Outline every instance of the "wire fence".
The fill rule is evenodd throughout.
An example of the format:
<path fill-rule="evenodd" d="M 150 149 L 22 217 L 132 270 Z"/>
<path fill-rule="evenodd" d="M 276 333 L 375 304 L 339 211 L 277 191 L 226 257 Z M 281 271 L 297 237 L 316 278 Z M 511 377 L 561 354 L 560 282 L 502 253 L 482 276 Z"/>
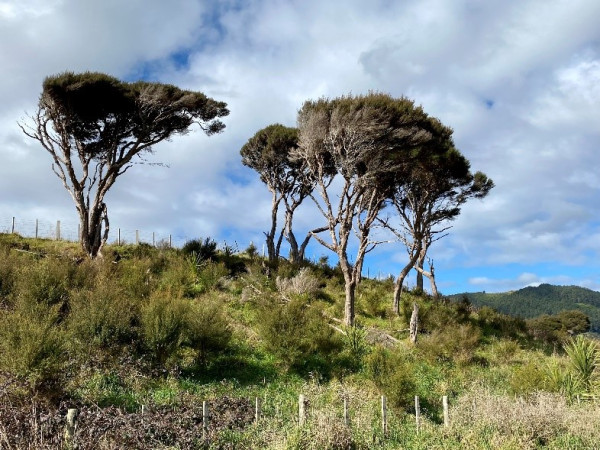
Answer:
<path fill-rule="evenodd" d="M 4 218 L 0 218 L 0 233 L 15 233 L 28 238 L 61 240 L 73 242 L 79 242 L 80 227 L 78 223 L 57 220 L 56 222 L 40 219 L 21 219 L 16 217 Z M 111 227 L 109 234 L 108 243 L 120 245 L 146 243 L 155 246 L 181 247 L 192 238 L 187 236 L 167 234 L 144 230 L 140 230 L 126 229 Z"/>
<path fill-rule="evenodd" d="M 63 221 L 59 220 L 55 222 L 43 219 L 26 219 L 15 217 L 0 217 L 0 233 L 15 233 L 23 237 L 41 239 L 49 239 L 73 242 L 79 242 L 79 223 L 72 221 Z M 167 247 L 182 248 L 186 242 L 199 237 L 192 237 L 182 234 L 168 234 L 144 230 L 110 227 L 108 243 L 120 245 L 145 243 L 157 247 Z M 364 276 L 381 280 L 385 278 L 392 277 L 391 273 L 382 272 L 382 270 L 372 271 L 367 265 L 364 269 Z M 222 248 L 227 247 L 235 252 L 242 251 L 247 247 L 241 247 L 234 241 L 233 245 L 223 241 L 218 247 Z M 311 256 L 306 257 L 316 265 L 319 258 L 318 253 Z M 264 244 L 258 249 L 264 258 L 266 252 L 265 245 Z M 254 245 L 251 240 L 247 246 Z"/>

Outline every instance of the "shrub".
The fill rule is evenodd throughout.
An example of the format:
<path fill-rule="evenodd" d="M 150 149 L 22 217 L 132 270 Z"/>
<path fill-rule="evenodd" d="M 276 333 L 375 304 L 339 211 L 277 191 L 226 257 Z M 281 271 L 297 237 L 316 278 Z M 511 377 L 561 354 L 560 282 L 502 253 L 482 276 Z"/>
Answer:
<path fill-rule="evenodd" d="M 391 405 L 398 408 L 409 409 L 413 407 L 414 398 L 417 388 L 413 372 L 410 365 L 399 353 L 388 350 L 381 347 L 376 347 L 367 357 L 367 372 L 376 385 L 386 394 Z"/>
<path fill-rule="evenodd" d="M 518 338 L 525 336 L 527 332 L 526 322 L 522 318 L 508 316 L 500 313 L 490 307 L 484 306 L 477 310 L 477 322 L 481 328 L 484 335 L 490 336 Z"/>
<path fill-rule="evenodd" d="M 158 364 L 163 365 L 169 357 L 178 349 L 184 338 L 184 333 L 190 308 L 188 302 L 181 299 L 171 298 L 167 298 L 160 296 L 154 296 L 141 308 L 141 331 L 142 343 L 144 347 L 154 358 Z"/>
<path fill-rule="evenodd" d="M 580 335 L 573 339 L 564 346 L 564 350 L 569 358 L 569 362 L 570 368 L 575 376 L 580 382 L 583 388 L 586 392 L 590 392 L 592 387 L 592 383 L 596 374 L 596 370 L 600 363 L 600 353 L 596 343 L 587 339 Z"/>
<path fill-rule="evenodd" d="M 201 238 L 192 240 L 186 242 L 182 248 L 182 252 L 186 255 L 191 255 L 195 257 L 198 263 L 209 260 L 215 260 L 217 255 L 217 243 L 209 237 L 203 240 Z"/>
<path fill-rule="evenodd" d="M 33 306 L 42 303 L 48 305 L 62 305 L 66 303 L 68 299 L 69 288 L 71 279 L 74 272 L 75 266 L 63 260 L 50 257 L 32 261 L 31 264 L 22 265 L 18 273 L 14 291 L 17 301 L 23 304 Z"/>
<path fill-rule="evenodd" d="M 583 333 L 590 330 L 590 319 L 583 313 L 576 310 L 566 311 L 553 315 L 547 315 L 545 314 L 533 319 L 527 320 L 527 326 L 530 333 L 537 339 L 550 343 L 557 343 L 566 341 L 570 335 Z"/>
<path fill-rule="evenodd" d="M 157 274 L 158 270 L 157 263 L 151 259 L 147 258 L 142 259 L 122 260 L 119 262 L 117 270 L 112 274 L 117 280 L 125 295 L 131 298 L 139 299 L 151 297 L 150 296 L 158 283 L 159 278 Z"/>
<path fill-rule="evenodd" d="M 544 389 L 546 382 L 546 375 L 544 371 L 533 362 L 529 362 L 529 363 L 516 367 L 513 371 L 509 381 L 512 392 L 518 395 L 523 395 L 530 394 Z"/>
<path fill-rule="evenodd" d="M 194 301 L 188 312 L 186 319 L 184 335 L 184 344 L 189 347 L 197 351 L 197 360 L 199 364 L 205 364 L 209 355 L 221 352 L 227 348 L 231 339 L 232 333 L 228 322 L 221 310 L 221 306 L 215 301 L 204 299 Z"/>
<path fill-rule="evenodd" d="M 0 300 L 8 295 L 12 292 L 17 275 L 19 260 L 12 255 L 8 247 L 0 247 Z"/>
<path fill-rule="evenodd" d="M 314 296 L 319 291 L 320 282 L 318 278 L 314 276 L 309 268 L 302 268 L 296 275 L 290 278 L 283 278 L 279 276 L 276 279 L 276 286 L 279 292 L 284 296 L 295 295 L 306 295 L 310 297 Z"/>
<path fill-rule="evenodd" d="M 331 359 L 335 352 L 340 349 L 340 342 L 334 337 L 333 332 L 317 309 L 309 306 L 300 298 L 296 298 L 284 304 L 279 304 L 273 300 L 267 301 L 262 305 L 258 329 L 267 350 L 277 355 L 287 367 L 302 371 L 319 370 L 328 370 Z"/>
<path fill-rule="evenodd" d="M 389 287 L 383 284 L 378 283 L 376 284 L 368 283 L 367 280 L 364 280 L 358 293 L 357 298 L 357 303 L 360 309 L 368 316 L 385 318 L 392 303 L 392 297 L 393 287 Z"/>
<path fill-rule="evenodd" d="M 123 291 L 116 283 L 112 283 L 106 279 L 102 279 L 95 289 L 80 291 L 73 295 L 68 323 L 69 327 L 81 341 L 98 345 L 107 346 L 131 342 L 136 337 L 136 331 L 133 326 L 138 317 L 139 312 L 137 304 L 124 295 Z"/>
<path fill-rule="evenodd" d="M 481 337 L 480 330 L 469 324 L 463 325 L 449 325 L 445 328 L 436 330 L 432 333 L 423 337 L 419 342 L 418 346 L 428 357 L 439 360 L 446 361 L 454 361 L 460 363 L 468 363 L 472 361 L 475 355 L 475 351 L 479 344 Z"/>
<path fill-rule="evenodd" d="M 209 291 L 218 285 L 221 280 L 228 275 L 229 272 L 224 263 L 216 262 L 211 262 L 203 266 L 199 271 L 198 270 L 196 281 L 192 289 L 193 295 L 198 295 Z"/>
<path fill-rule="evenodd" d="M 15 376 L 29 381 L 34 385 L 53 379 L 57 374 L 64 362 L 64 333 L 55 326 L 55 315 L 50 309 L 40 306 L 35 314 L 30 311 L 0 312 L 0 367 Z"/>

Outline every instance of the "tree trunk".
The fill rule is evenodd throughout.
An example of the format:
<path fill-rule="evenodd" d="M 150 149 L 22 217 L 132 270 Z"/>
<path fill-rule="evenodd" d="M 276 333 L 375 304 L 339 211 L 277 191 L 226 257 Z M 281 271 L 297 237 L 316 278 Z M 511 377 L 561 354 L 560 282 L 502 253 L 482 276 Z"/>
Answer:
<path fill-rule="evenodd" d="M 268 255 L 268 259 L 271 267 L 276 268 L 278 261 L 278 254 L 277 247 L 275 241 L 275 237 L 277 230 L 277 212 L 281 198 L 277 199 L 277 194 L 273 191 L 272 197 L 271 228 L 269 232 L 265 232 Z"/>
<path fill-rule="evenodd" d="M 417 271 L 416 280 L 416 286 L 417 290 L 422 292 L 424 289 L 423 270 L 424 259 L 424 255 L 420 255 L 418 259 L 417 260 L 416 267 L 415 267 Z"/>
<path fill-rule="evenodd" d="M 419 319 L 418 315 L 419 311 L 419 307 L 415 301 L 413 304 L 413 310 L 411 316 L 409 328 L 410 336 L 410 341 L 414 344 L 416 344 L 418 332 L 418 327 Z"/>
<path fill-rule="evenodd" d="M 353 281 L 346 281 L 345 286 L 345 305 L 344 312 L 345 310 L 344 320 L 344 324 L 348 326 L 354 326 L 355 313 L 354 309 L 355 295 L 355 291 L 356 283 Z"/>
<path fill-rule="evenodd" d="M 85 205 L 78 205 L 77 209 L 80 217 L 80 244 L 84 252 L 92 259 L 98 257 L 102 257 L 102 249 L 108 240 L 109 230 L 109 224 L 106 205 L 103 202 L 93 208 L 91 212 L 87 209 Z M 103 223 L 104 225 L 104 233 L 103 230 Z"/>
<path fill-rule="evenodd" d="M 415 264 L 416 261 L 420 253 L 420 249 L 418 247 L 412 254 L 410 259 L 406 266 L 402 270 L 399 275 L 395 283 L 394 290 L 393 307 L 393 311 L 398 315 L 400 315 L 400 308 L 401 294 L 403 286 L 403 283 L 406 277 Z"/>
<path fill-rule="evenodd" d="M 419 274 L 421 274 L 421 277 L 425 276 L 429 279 L 431 287 L 432 294 L 431 295 L 435 298 L 439 297 L 439 294 L 435 280 L 435 276 L 433 262 L 432 260 L 430 263 L 430 270 L 429 272 L 425 271 L 421 266 L 421 268 L 417 268 Z"/>
<path fill-rule="evenodd" d="M 433 261 L 431 261 L 430 264 L 430 272 L 425 274 L 428 278 L 430 282 L 431 287 L 432 295 L 434 298 L 438 298 L 439 296 L 436 283 L 435 281 L 435 277 Z"/>

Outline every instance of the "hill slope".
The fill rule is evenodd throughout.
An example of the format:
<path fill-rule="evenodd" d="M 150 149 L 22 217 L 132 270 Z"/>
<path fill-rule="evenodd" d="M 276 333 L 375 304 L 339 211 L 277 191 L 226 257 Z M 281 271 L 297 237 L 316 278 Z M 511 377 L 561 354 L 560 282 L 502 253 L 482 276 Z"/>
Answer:
<path fill-rule="evenodd" d="M 600 331 L 600 292 L 576 286 L 556 286 L 548 284 L 542 284 L 536 287 L 528 287 L 515 291 L 503 293 L 487 293 L 483 292 L 473 293 L 462 293 L 449 296 L 452 301 L 459 301 L 463 296 L 467 296 L 474 306 L 489 306 L 503 313 L 526 318 L 532 318 L 544 314 L 555 314 L 561 311 L 576 309 L 586 314 L 590 319 L 593 331 Z"/>

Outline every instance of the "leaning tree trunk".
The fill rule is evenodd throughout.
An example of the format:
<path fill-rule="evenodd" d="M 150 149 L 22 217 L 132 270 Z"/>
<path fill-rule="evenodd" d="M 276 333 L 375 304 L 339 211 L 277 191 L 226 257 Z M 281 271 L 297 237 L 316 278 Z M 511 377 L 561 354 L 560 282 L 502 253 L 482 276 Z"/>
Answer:
<path fill-rule="evenodd" d="M 439 297 L 439 294 L 435 280 L 435 276 L 433 262 L 432 260 L 430 263 L 430 270 L 429 272 L 425 271 L 422 267 L 417 267 L 418 272 L 422 277 L 424 276 L 428 278 L 430 282 L 432 294 L 432 297 L 437 298 Z"/>
<path fill-rule="evenodd" d="M 417 248 L 412 254 L 410 259 L 406 266 L 402 270 L 398 276 L 396 280 L 394 288 L 393 307 L 393 311 L 398 315 L 400 315 L 400 307 L 401 295 L 404 281 L 406 277 L 410 271 L 414 266 L 420 254 L 420 248 Z"/>

